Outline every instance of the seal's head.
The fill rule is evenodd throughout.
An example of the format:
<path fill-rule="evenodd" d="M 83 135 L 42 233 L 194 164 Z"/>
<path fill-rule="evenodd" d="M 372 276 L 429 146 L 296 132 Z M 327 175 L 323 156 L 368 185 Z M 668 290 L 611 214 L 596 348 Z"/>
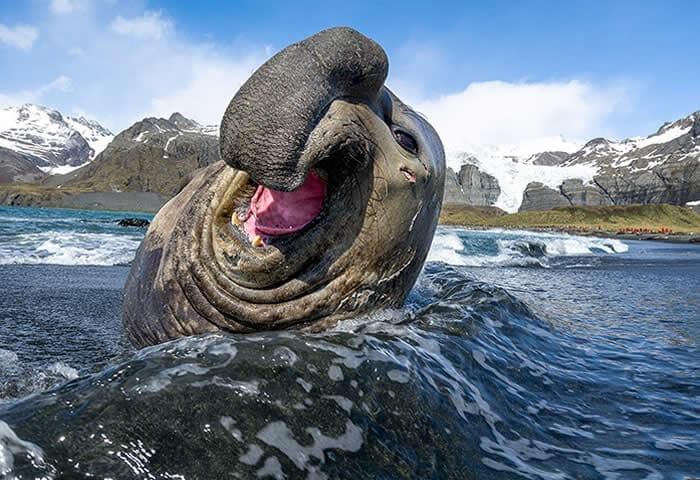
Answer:
<path fill-rule="evenodd" d="M 427 121 L 395 97 L 384 85 L 388 69 L 386 54 L 378 44 L 349 28 L 331 28 L 284 49 L 259 68 L 238 91 L 226 111 L 221 126 L 221 161 L 203 170 L 157 214 L 136 257 L 125 288 L 124 321 L 129 338 L 139 347 L 175 337 L 219 330 L 237 332 L 294 328 L 322 330 L 349 316 L 382 307 L 400 307 L 416 279 L 426 258 L 436 226 L 444 187 L 444 150 L 437 134 Z"/>

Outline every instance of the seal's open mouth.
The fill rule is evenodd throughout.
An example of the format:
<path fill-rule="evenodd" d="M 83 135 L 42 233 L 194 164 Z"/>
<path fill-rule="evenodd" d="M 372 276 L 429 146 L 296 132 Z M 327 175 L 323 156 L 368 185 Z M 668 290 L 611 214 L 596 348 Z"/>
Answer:
<path fill-rule="evenodd" d="M 301 230 L 314 220 L 321 213 L 326 195 L 327 181 L 314 169 L 309 172 L 304 183 L 296 190 L 289 192 L 273 190 L 262 185 L 258 186 L 250 201 L 250 208 L 243 223 L 243 227 L 251 243 L 264 241 L 265 237 L 275 237 L 293 234 Z"/>
<path fill-rule="evenodd" d="M 347 139 L 341 142 L 335 142 L 313 161 L 302 184 L 293 191 L 284 191 L 254 180 L 249 175 L 246 187 L 238 192 L 232 200 L 231 222 L 240 236 L 246 239 L 248 244 L 254 247 L 281 246 L 313 229 L 325 233 L 340 217 L 346 220 L 353 215 L 349 203 L 362 201 L 356 198 L 360 183 L 370 185 L 372 172 L 370 159 L 372 147 L 349 131 Z M 329 211 L 334 211 L 337 206 L 339 215 L 329 216 Z"/>

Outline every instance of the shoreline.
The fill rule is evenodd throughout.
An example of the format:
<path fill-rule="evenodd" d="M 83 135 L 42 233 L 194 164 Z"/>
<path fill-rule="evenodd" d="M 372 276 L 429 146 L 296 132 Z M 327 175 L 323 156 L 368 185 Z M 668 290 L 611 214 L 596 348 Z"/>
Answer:
<path fill-rule="evenodd" d="M 700 245 L 700 234 L 691 234 L 683 233 L 673 234 L 647 233 L 634 234 L 630 233 L 625 233 L 619 234 L 615 232 L 570 232 L 562 229 L 562 233 L 569 233 L 573 235 L 586 236 L 591 236 L 601 238 L 610 238 L 624 240 L 653 241 L 669 243 L 688 244 L 695 244 Z"/>
<path fill-rule="evenodd" d="M 605 206 L 583 206 L 561 207 L 548 210 L 508 213 L 492 207 L 465 206 L 448 204 L 443 206 L 441 214 L 441 223 L 469 228 L 501 228 L 509 230 L 527 230 L 537 232 L 553 232 L 574 235 L 625 240 L 656 241 L 671 243 L 700 244 L 700 215 L 690 208 L 682 206 L 665 204 L 644 204 Z"/>
<path fill-rule="evenodd" d="M 683 244 L 695 244 L 700 245 L 700 233 L 658 233 L 652 232 L 630 233 L 620 233 L 616 231 L 601 229 L 589 229 L 584 227 L 576 228 L 557 227 L 551 226 L 545 227 L 518 225 L 493 225 L 447 222 L 439 222 L 438 225 L 463 228 L 471 230 L 489 230 L 494 229 L 515 230 L 550 233 L 562 233 L 571 235 L 626 240 L 649 241 Z M 145 215 L 154 216 L 159 209 L 152 210 L 153 206 L 140 205 L 146 209 L 138 209 L 128 208 L 134 206 L 132 202 L 125 202 L 118 206 L 127 208 L 104 208 L 104 203 L 92 203 L 94 208 L 84 205 L 80 206 L 38 205 L 16 205 L 0 204 L 5 207 L 18 208 L 36 208 L 93 211 L 97 212 L 118 213 L 129 213 L 137 215 Z M 129 192 L 126 196 L 130 196 L 134 192 Z M 117 205 L 109 205 L 115 207 Z"/>
<path fill-rule="evenodd" d="M 543 233 L 561 233 L 576 236 L 611 239 L 645 241 L 652 241 L 670 243 L 696 245 L 700 245 L 700 233 L 689 233 L 663 234 L 650 232 L 637 234 L 629 233 L 618 234 L 617 232 L 602 230 L 584 230 L 550 227 L 513 226 L 462 225 L 450 223 L 440 223 L 439 225 L 450 227 L 462 228 L 470 230 L 491 230 L 498 229 L 512 231 L 527 231 Z"/>
<path fill-rule="evenodd" d="M 103 192 L 63 191 L 56 189 L 49 191 L 26 191 L 16 186 L 13 187 L 9 186 L 0 186 L 0 205 L 7 207 L 22 207 L 68 209 L 98 211 L 123 211 L 138 212 L 155 215 L 162 206 L 169 201 L 171 197 L 153 192 Z"/>

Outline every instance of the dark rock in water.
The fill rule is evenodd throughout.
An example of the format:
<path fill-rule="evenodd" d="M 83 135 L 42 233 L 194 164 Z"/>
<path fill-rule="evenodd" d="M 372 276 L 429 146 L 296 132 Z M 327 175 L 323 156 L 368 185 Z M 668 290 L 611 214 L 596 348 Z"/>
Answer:
<path fill-rule="evenodd" d="M 128 227 L 138 227 L 143 228 L 147 227 L 151 224 L 148 220 L 140 218 L 124 218 L 117 221 L 119 226 Z"/>
<path fill-rule="evenodd" d="M 521 254 L 527 257 L 537 258 L 541 258 L 547 256 L 546 245 L 544 242 L 528 241 L 524 241 L 520 242 L 514 242 L 511 248 L 517 251 Z"/>

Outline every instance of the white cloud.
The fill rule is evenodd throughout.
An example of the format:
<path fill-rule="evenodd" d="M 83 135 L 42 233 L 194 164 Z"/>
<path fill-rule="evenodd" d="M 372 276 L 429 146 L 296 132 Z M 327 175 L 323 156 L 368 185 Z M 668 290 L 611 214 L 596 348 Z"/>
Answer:
<path fill-rule="evenodd" d="M 7 94 L 0 93 L 0 108 L 28 103 L 41 103 L 47 94 L 58 91 L 61 92 L 69 92 L 72 87 L 72 81 L 68 76 L 61 75 L 50 82 L 33 89 L 27 89 Z"/>
<path fill-rule="evenodd" d="M 79 108 L 91 112 L 97 120 L 112 130 L 119 131 L 146 116 L 167 116 L 176 111 L 205 124 L 219 123 L 228 103 L 239 87 L 260 64 L 272 53 L 268 46 L 246 44 L 242 39 L 226 45 L 218 45 L 187 40 L 182 37 L 166 14 L 147 11 L 125 13 L 121 4 L 117 4 L 110 10 L 103 4 L 99 7 L 107 12 L 92 12 L 85 8 L 79 16 L 53 16 L 50 20 L 54 26 L 49 44 L 56 38 L 56 50 L 67 59 L 63 62 L 55 61 L 56 66 L 69 65 L 68 73 L 74 82 L 74 91 L 71 96 L 46 95 L 46 104 L 65 112 Z M 98 20 L 100 16 L 115 19 L 106 31 Z M 49 68 L 46 63 L 36 60 L 45 68 Z"/>
<path fill-rule="evenodd" d="M 112 130 L 119 131 L 145 116 L 168 116 L 175 110 L 202 123 L 218 123 L 228 103 L 238 88 L 258 66 L 278 48 L 247 44 L 243 38 L 229 44 L 206 44 L 184 38 L 166 13 L 135 9 L 139 4 L 53 0 L 51 7 L 56 13 L 72 8 L 75 15 L 45 15 L 41 24 L 42 45 L 29 56 L 21 52 L 10 52 L 26 65 L 20 78 L 0 79 L 0 103 L 37 102 L 68 112 L 80 108 L 87 110 L 99 121 Z M 448 149 L 466 149 L 474 145 L 511 144 L 537 144 L 540 138 L 563 136 L 576 141 L 610 133 L 606 127 L 625 98 L 626 90 L 579 80 L 552 82 L 480 82 L 467 85 L 463 90 L 443 95 L 429 94 L 425 87 L 434 87 L 436 72 L 449 70 L 446 57 L 437 49 L 415 47 L 402 50 L 395 54 L 390 84 L 399 96 L 427 116 L 437 129 Z M 49 74 L 56 79 L 32 90 L 23 85 L 41 85 Z M 105 28 L 103 18 L 112 19 Z"/>
<path fill-rule="evenodd" d="M 71 91 L 72 85 L 72 80 L 68 77 L 64 75 L 61 75 L 49 83 L 39 89 L 40 93 L 44 94 L 53 90 L 55 90 L 63 92 L 67 92 Z"/>
<path fill-rule="evenodd" d="M 225 44 L 187 39 L 177 31 L 176 25 L 166 12 L 156 12 L 142 9 L 139 2 L 88 2 L 81 0 L 70 0 L 71 14 L 60 14 L 55 10 L 67 9 L 68 5 L 46 3 L 44 7 L 51 14 L 41 16 L 42 49 L 36 48 L 29 56 L 23 53 L 11 52 L 24 65 L 25 75 L 0 78 L 0 105 L 40 103 L 68 114 L 73 111 L 82 110 L 111 130 L 118 132 L 147 116 L 169 116 L 174 110 L 205 124 L 219 123 L 228 103 L 239 87 L 248 77 L 272 52 L 266 45 L 250 44 L 240 37 Z M 70 89 L 70 95 L 62 93 Z"/>
<path fill-rule="evenodd" d="M 571 140 L 584 140 L 605 133 L 605 123 L 609 115 L 613 113 L 626 101 L 627 93 L 623 87 L 595 85 L 585 81 L 572 80 L 560 82 L 543 82 L 539 83 L 523 82 L 512 83 L 500 81 L 478 82 L 472 83 L 460 92 L 414 101 L 413 107 L 425 115 L 441 136 L 447 150 L 456 151 L 471 151 L 480 146 L 491 145 L 520 145 L 537 149 L 542 144 L 541 140 L 563 138 Z"/>
<path fill-rule="evenodd" d="M 70 13 L 76 8 L 75 2 L 71 0 L 51 0 L 50 7 L 52 12 L 59 14 L 63 14 Z"/>
<path fill-rule="evenodd" d="M 165 36 L 173 27 L 172 21 L 163 17 L 162 12 L 156 12 L 146 11 L 143 15 L 135 17 L 127 18 L 118 15 L 111 23 L 111 30 L 119 34 L 154 40 L 159 40 Z"/>
<path fill-rule="evenodd" d="M 238 89 L 263 61 L 263 57 L 259 54 L 236 60 L 220 58 L 204 55 L 193 56 L 191 63 L 187 67 L 185 81 L 171 91 L 160 93 L 152 100 L 150 112 L 154 115 L 166 117 L 175 111 L 179 111 L 187 116 L 208 124 L 218 124 L 230 100 Z"/>
<path fill-rule="evenodd" d="M 30 50 L 37 39 L 39 32 L 37 28 L 27 25 L 18 25 L 14 27 L 9 27 L 3 24 L 0 24 L 0 43 L 4 43 L 10 46 L 24 50 Z"/>

